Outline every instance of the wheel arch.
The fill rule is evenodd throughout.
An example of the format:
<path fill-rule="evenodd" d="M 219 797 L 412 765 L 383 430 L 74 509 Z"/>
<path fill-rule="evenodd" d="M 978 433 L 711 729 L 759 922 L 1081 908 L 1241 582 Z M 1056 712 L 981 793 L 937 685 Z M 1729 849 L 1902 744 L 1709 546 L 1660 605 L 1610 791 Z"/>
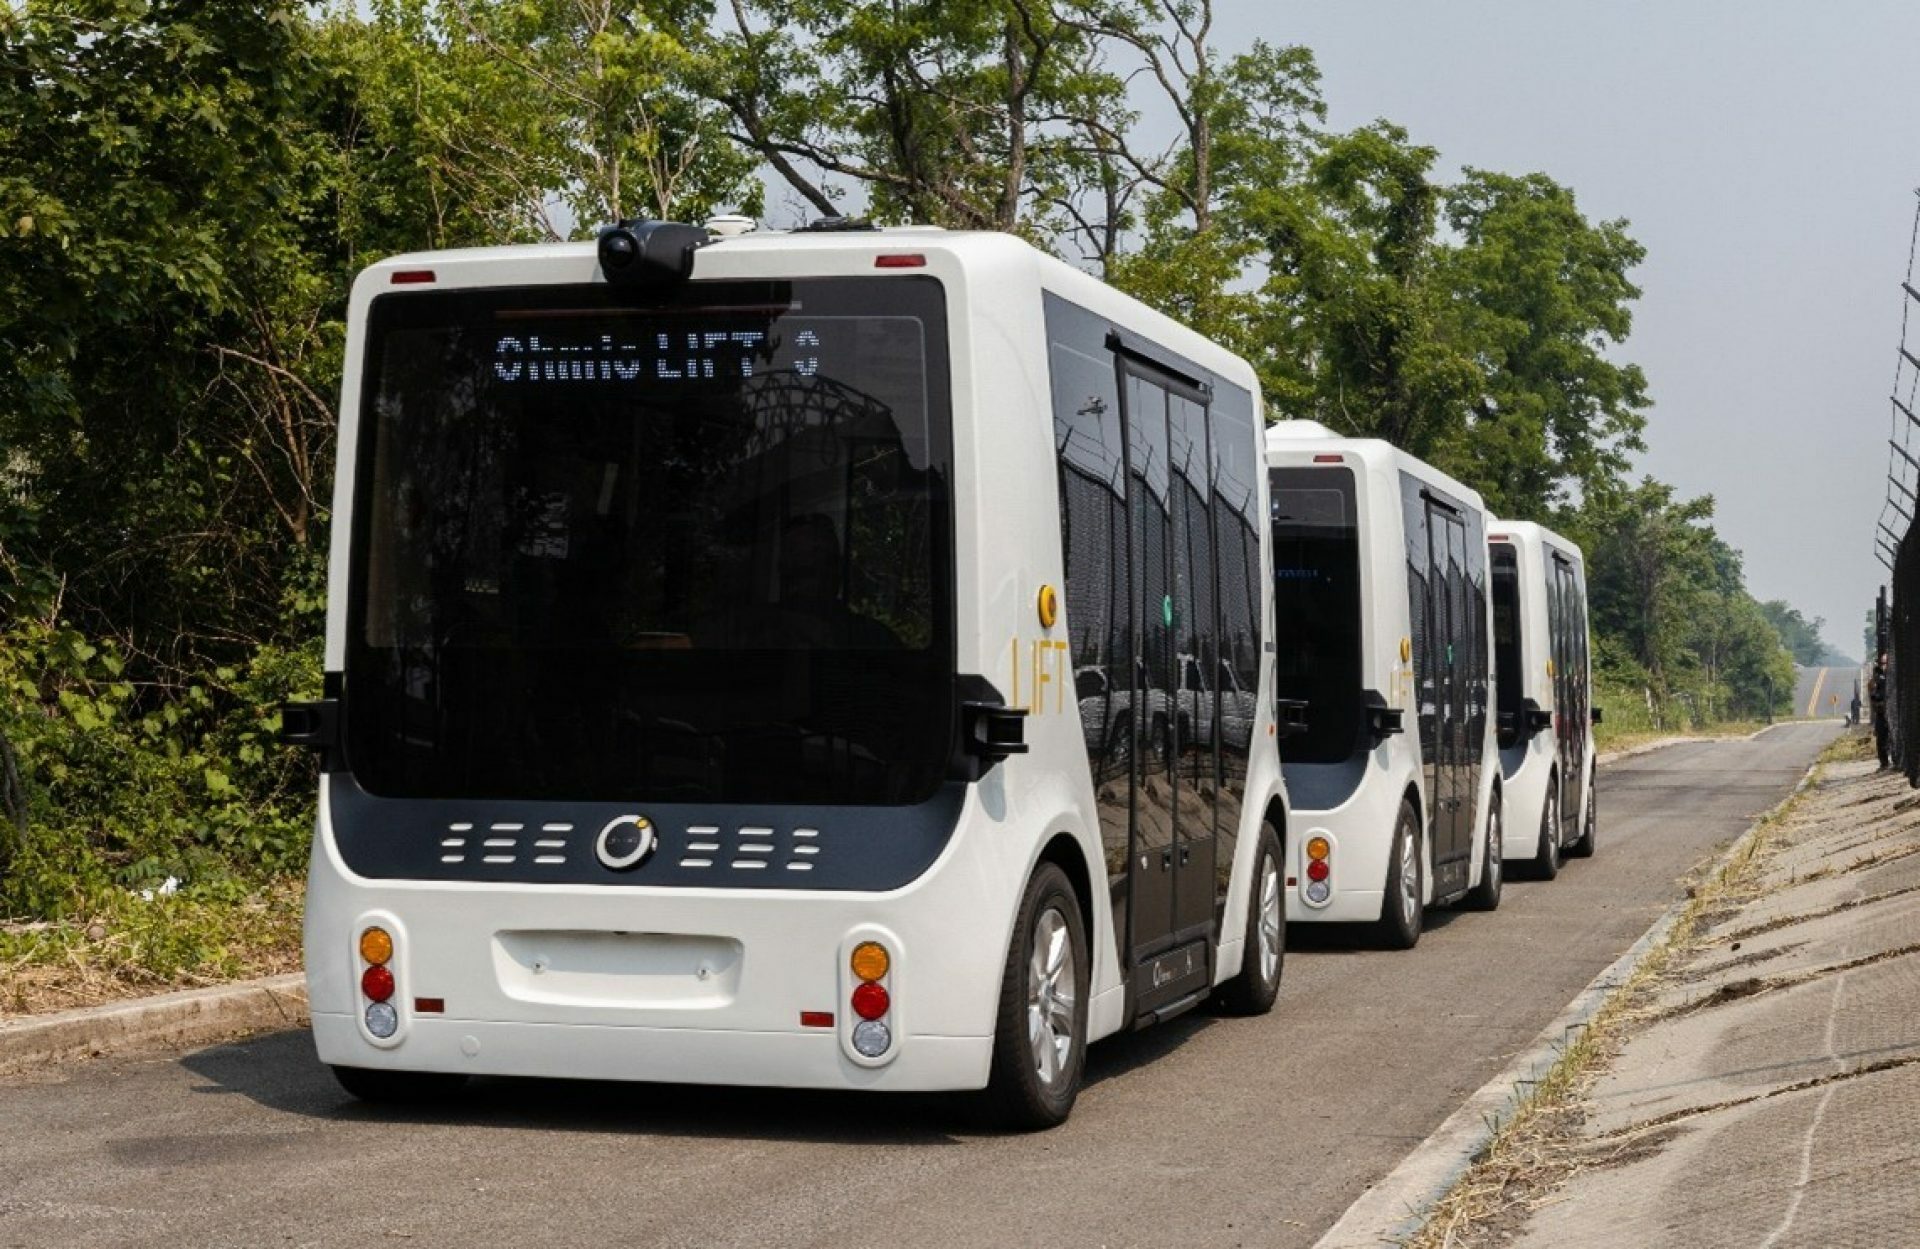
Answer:
<path fill-rule="evenodd" d="M 1042 863 L 1051 863 L 1060 868 L 1074 888 L 1090 956 L 1094 946 L 1096 934 L 1091 874 L 1080 842 L 1072 833 L 1062 830 L 1054 833 L 1044 845 L 1029 872 L 1029 879 Z"/>

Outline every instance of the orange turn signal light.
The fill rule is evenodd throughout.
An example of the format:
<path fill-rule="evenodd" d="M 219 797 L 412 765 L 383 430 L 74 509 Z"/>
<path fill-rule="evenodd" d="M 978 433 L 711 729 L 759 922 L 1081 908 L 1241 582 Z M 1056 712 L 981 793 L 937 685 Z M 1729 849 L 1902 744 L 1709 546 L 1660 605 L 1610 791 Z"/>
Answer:
<path fill-rule="evenodd" d="M 877 942 L 867 941 L 855 946 L 850 959 L 851 969 L 860 980 L 867 982 L 877 981 L 885 977 L 890 967 L 890 957 L 886 948 Z"/>
<path fill-rule="evenodd" d="M 1306 852 L 1309 859 L 1315 861 L 1325 860 L 1330 854 L 1330 843 L 1325 837 L 1314 837 L 1309 840 L 1306 847 Z"/>
<path fill-rule="evenodd" d="M 376 926 L 367 928 L 360 936 L 359 949 L 362 958 L 369 964 L 382 965 L 388 962 L 392 957 L 394 949 L 392 938 L 384 929 Z"/>

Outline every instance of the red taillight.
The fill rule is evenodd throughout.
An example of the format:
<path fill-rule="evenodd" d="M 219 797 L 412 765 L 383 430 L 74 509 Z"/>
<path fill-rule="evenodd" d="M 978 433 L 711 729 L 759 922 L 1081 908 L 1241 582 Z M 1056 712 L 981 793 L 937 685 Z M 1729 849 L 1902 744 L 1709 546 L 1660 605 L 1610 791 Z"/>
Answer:
<path fill-rule="evenodd" d="M 1343 455 L 1327 453 L 1329 454 L 1316 454 L 1313 458 L 1313 463 L 1344 463 Z"/>
<path fill-rule="evenodd" d="M 363 975 L 361 985 L 363 994 L 373 1002 L 383 1002 L 388 1000 L 395 992 L 395 982 L 393 974 L 384 966 L 375 965 L 366 969 Z"/>
<path fill-rule="evenodd" d="M 389 282 L 394 285 L 423 284 L 429 284 L 436 281 L 435 271 L 427 270 L 394 271 Z"/>
<path fill-rule="evenodd" d="M 1309 862 L 1307 868 L 1307 877 L 1313 881 L 1324 881 L 1330 873 L 1329 864 L 1324 860 L 1316 860 Z"/>
<path fill-rule="evenodd" d="M 879 984 L 870 982 L 859 985 L 854 991 L 851 998 L 853 1009 L 862 1019 L 875 1020 L 885 1015 L 890 1007 L 890 998 L 886 989 Z"/>
<path fill-rule="evenodd" d="M 817 1028 L 830 1028 L 834 1026 L 835 1018 L 833 1012 L 815 1011 L 801 1011 L 800 1016 L 800 1023 L 802 1027 Z"/>
<path fill-rule="evenodd" d="M 444 1013 L 445 1009 L 444 999 L 440 998 L 416 997 L 414 1004 L 414 1011 L 418 1014 L 439 1014 Z"/>
<path fill-rule="evenodd" d="M 926 257 L 922 254 L 884 254 L 875 257 L 875 268 L 920 268 L 926 265 Z"/>

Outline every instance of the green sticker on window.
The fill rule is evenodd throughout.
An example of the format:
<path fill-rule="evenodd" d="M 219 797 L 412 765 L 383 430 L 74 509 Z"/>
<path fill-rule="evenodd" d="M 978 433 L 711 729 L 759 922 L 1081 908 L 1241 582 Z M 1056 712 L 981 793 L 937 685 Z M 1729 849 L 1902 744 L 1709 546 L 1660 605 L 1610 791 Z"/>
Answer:
<path fill-rule="evenodd" d="M 1163 621 L 1168 627 L 1172 627 L 1174 615 L 1172 601 L 1170 594 L 1163 597 Z"/>

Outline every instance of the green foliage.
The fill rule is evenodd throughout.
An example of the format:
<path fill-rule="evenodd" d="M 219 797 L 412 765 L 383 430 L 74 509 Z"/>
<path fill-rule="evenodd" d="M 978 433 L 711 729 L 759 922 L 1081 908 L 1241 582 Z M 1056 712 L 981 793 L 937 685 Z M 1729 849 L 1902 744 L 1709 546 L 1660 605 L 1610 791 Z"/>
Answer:
<path fill-rule="evenodd" d="M 1831 662 L 1829 649 L 1819 634 L 1826 623 L 1820 616 L 1808 621 L 1796 608 L 1781 600 L 1769 600 L 1759 604 L 1760 609 L 1794 657 L 1796 663 L 1806 666 L 1820 666 Z"/>
<path fill-rule="evenodd" d="M 1594 497 L 1567 528 L 1582 538 L 1589 558 L 1590 608 L 1593 628 L 1603 641 L 1596 649 L 1596 668 L 1617 684 L 1638 685 L 1656 701 L 1656 714 L 1670 703 L 1695 724 L 1789 712 L 1794 681 L 1792 658 L 1759 604 L 1745 591 L 1740 558 L 1711 529 L 1712 498 L 1677 499 L 1672 488 L 1647 478 L 1637 486 Z"/>
<path fill-rule="evenodd" d="M 1434 177 L 1439 154 L 1390 121 L 1330 132 L 1313 54 L 1300 46 L 1213 47 L 1211 0 L 400 0 L 207 4 L 191 0 L 32 0 L 0 9 L 0 335 L 9 357 L 0 391 L 0 910 L 42 916 L 110 913 L 141 936 L 136 961 L 164 977 L 225 956 L 201 908 L 238 907 L 299 867 L 312 821 L 313 764 L 271 742 L 279 704 L 317 692 L 338 383 L 345 360 L 345 303 L 354 274 L 373 258 L 420 249 L 579 236 L 612 217 L 764 210 L 763 176 L 818 214 L 861 203 L 879 217 L 1012 231 L 1084 263 L 1254 361 L 1272 411 L 1396 441 L 1476 486 L 1500 514 L 1549 521 L 1589 549 L 1599 668 L 1629 719 L 1633 691 L 1649 721 L 1753 715 L 1789 697 L 1795 615 L 1754 604 L 1704 501 L 1623 479 L 1649 408 L 1644 377 L 1621 360 L 1642 252 L 1624 222 L 1587 220 L 1571 191 L 1541 174 Z M 1128 94 L 1157 91 L 1175 119 L 1171 144 L 1144 140 Z M 130 912 L 128 897 L 173 875 L 188 895 Z"/>

